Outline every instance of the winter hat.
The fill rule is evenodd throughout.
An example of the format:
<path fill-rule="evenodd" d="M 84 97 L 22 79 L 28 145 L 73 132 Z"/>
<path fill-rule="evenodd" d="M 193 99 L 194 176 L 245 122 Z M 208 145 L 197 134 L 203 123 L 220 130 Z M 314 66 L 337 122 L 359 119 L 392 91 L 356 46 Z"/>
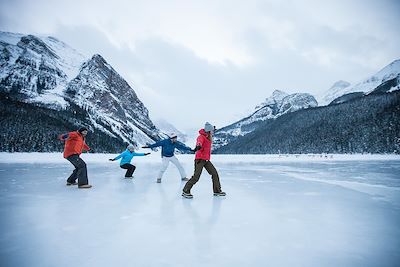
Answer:
<path fill-rule="evenodd" d="M 204 128 L 205 132 L 210 132 L 214 130 L 214 126 L 212 125 L 208 122 L 206 122 Z"/>
<path fill-rule="evenodd" d="M 177 138 L 177 134 L 173 133 L 171 133 L 168 135 L 170 139 Z"/>
<path fill-rule="evenodd" d="M 83 131 L 87 131 L 89 130 L 85 127 L 80 127 L 78 130 L 79 133 L 82 133 Z"/>
<path fill-rule="evenodd" d="M 130 144 L 130 145 L 127 146 L 127 148 L 128 150 L 133 149 L 134 151 L 135 147 L 135 146 Z"/>

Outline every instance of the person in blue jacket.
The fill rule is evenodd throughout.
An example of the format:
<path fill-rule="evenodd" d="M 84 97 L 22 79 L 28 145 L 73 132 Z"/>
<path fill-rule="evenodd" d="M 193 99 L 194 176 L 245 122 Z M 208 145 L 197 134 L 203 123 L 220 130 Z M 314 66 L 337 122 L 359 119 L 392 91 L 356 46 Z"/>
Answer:
<path fill-rule="evenodd" d="M 134 152 L 135 148 L 135 146 L 131 145 L 129 145 L 125 151 L 116 157 L 108 160 L 113 161 L 120 159 L 121 157 L 120 166 L 120 167 L 127 170 L 125 176 L 125 178 L 133 178 L 132 176 L 136 168 L 137 167 L 133 165 L 132 166 L 131 161 L 134 156 L 145 156 L 151 154 L 149 153 L 138 153 Z"/>
<path fill-rule="evenodd" d="M 178 169 L 180 173 L 182 181 L 188 181 L 188 178 L 186 177 L 186 173 L 179 161 L 174 154 L 176 149 L 187 151 L 193 151 L 193 150 L 177 140 L 177 135 L 173 133 L 169 135 L 169 138 L 162 140 L 150 145 L 144 146 L 141 148 L 149 148 L 162 147 L 161 153 L 162 159 L 162 163 L 157 179 L 157 183 L 161 183 L 162 176 L 168 167 L 171 161 Z"/>

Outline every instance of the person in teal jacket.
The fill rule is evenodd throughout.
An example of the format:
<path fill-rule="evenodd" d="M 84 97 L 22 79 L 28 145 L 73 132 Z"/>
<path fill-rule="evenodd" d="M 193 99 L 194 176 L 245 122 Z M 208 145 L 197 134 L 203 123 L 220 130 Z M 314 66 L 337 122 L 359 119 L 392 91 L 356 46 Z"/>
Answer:
<path fill-rule="evenodd" d="M 121 157 L 120 166 L 120 167 L 127 170 L 125 176 L 125 178 L 132 178 L 132 176 L 136 168 L 137 167 L 133 165 L 132 166 L 131 161 L 134 156 L 145 156 L 151 154 L 149 153 L 138 153 L 134 152 L 135 147 L 133 145 L 129 145 L 126 150 L 116 157 L 108 160 L 113 161 L 120 159 Z"/>

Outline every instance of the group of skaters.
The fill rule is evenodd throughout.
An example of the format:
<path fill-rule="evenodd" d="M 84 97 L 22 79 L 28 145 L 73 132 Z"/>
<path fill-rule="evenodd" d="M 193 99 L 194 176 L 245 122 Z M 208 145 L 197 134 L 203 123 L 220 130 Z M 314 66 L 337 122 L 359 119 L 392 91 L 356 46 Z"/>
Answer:
<path fill-rule="evenodd" d="M 224 196 L 227 194 L 222 191 L 218 172 L 210 160 L 211 152 L 212 140 L 215 127 L 207 122 L 204 127 L 199 131 L 199 135 L 196 142 L 196 147 L 193 149 L 178 141 L 176 134 L 172 134 L 167 138 L 150 145 L 142 146 L 143 149 L 161 147 L 161 153 L 162 163 L 157 178 L 157 183 L 161 183 L 163 175 L 167 169 L 170 162 L 176 166 L 179 171 L 182 181 L 187 182 L 183 188 L 182 196 L 186 198 L 193 198 L 191 191 L 192 187 L 199 181 L 203 168 L 211 175 L 213 187 L 214 196 Z M 64 156 L 68 161 L 72 163 L 75 168 L 72 174 L 68 177 L 66 185 L 69 186 L 78 184 L 78 188 L 87 189 L 93 187 L 88 183 L 87 167 L 85 162 L 80 158 L 80 154 L 84 151 L 89 151 L 90 149 L 85 140 L 89 130 L 85 127 L 81 127 L 76 131 L 60 135 L 58 139 L 65 141 Z M 151 153 L 139 153 L 135 152 L 136 146 L 130 144 L 126 150 L 116 157 L 108 160 L 113 161 L 120 160 L 120 168 L 126 169 L 125 178 L 132 178 L 136 167 L 131 162 L 132 158 L 136 156 L 146 156 Z M 194 173 L 189 180 L 184 169 L 175 155 L 176 148 L 182 151 L 189 151 L 195 153 L 194 168 Z"/>

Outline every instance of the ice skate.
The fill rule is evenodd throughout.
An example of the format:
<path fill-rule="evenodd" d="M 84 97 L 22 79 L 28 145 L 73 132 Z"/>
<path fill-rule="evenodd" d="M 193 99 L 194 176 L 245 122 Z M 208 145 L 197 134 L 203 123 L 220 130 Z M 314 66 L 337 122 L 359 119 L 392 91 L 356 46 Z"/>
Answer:
<path fill-rule="evenodd" d="M 226 196 L 226 193 L 221 191 L 222 192 L 214 192 L 214 196 Z"/>
<path fill-rule="evenodd" d="M 183 191 L 182 195 L 184 198 L 191 199 L 193 198 L 193 195 L 191 193 L 187 193 Z"/>

